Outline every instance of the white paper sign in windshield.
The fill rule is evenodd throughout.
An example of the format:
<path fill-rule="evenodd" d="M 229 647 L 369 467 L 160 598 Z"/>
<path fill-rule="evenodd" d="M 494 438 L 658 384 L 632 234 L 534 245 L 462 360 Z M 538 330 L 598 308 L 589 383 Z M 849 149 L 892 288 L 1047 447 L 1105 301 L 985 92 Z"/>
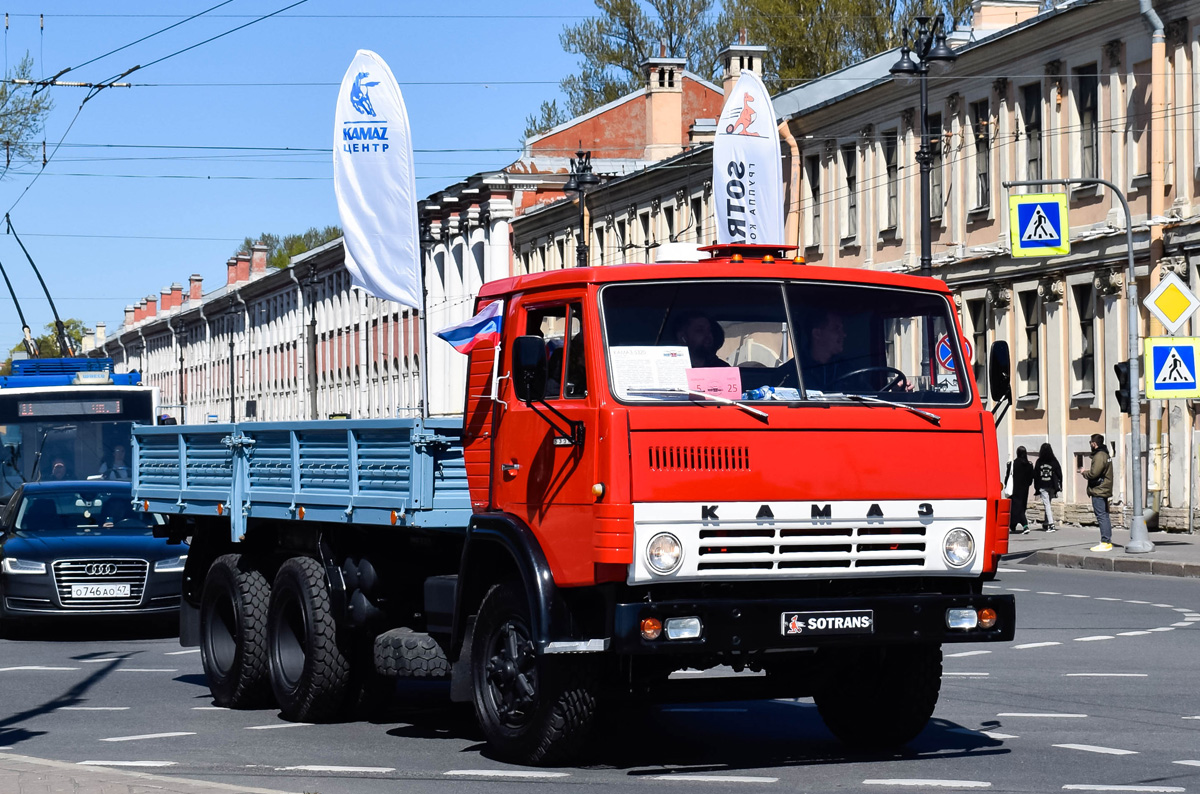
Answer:
<path fill-rule="evenodd" d="M 615 346 L 610 348 L 610 357 L 616 394 L 620 399 L 642 399 L 653 400 L 672 399 L 671 391 L 685 393 L 688 388 L 687 370 L 692 366 L 688 348 L 681 346 Z"/>
<path fill-rule="evenodd" d="M 727 100 L 721 114 L 714 143 L 713 166 L 714 199 L 717 206 L 717 241 L 721 244 L 783 244 L 785 240 L 781 151 L 775 116 L 768 93 L 760 78 L 752 71 L 743 71 Z"/>
<path fill-rule="evenodd" d="M 345 75 L 338 95 L 334 134 L 334 183 L 345 246 L 345 263 L 352 277 L 352 283 L 373 295 L 416 308 L 422 308 L 416 192 L 411 137 L 406 109 L 396 80 L 385 62 L 373 52 L 359 49 Z"/>

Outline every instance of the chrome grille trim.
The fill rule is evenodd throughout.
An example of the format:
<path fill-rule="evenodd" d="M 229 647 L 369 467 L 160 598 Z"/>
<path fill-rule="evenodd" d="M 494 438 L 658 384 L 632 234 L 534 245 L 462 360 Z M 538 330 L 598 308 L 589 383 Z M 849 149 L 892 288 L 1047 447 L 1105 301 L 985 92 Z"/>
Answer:
<path fill-rule="evenodd" d="M 119 609 L 137 606 L 141 603 L 149 570 L 149 562 L 141 559 L 74 559 L 54 561 L 52 568 L 56 589 L 61 604 L 67 609 L 95 610 L 107 608 Z M 130 596 L 123 598 L 96 598 L 76 599 L 71 596 L 71 586 L 83 584 L 99 585 L 106 584 L 130 584 Z M 113 575 L 88 576 L 86 570 L 89 565 L 105 565 L 114 564 L 117 569 Z"/>

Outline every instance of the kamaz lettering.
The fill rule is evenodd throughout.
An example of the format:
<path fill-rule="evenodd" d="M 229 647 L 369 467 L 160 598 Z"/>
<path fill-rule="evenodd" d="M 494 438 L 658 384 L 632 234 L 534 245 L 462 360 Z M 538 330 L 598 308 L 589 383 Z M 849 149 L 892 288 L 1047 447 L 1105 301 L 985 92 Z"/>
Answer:
<path fill-rule="evenodd" d="M 387 127 L 377 127 L 373 126 L 369 127 L 348 127 L 343 128 L 343 141 L 372 140 L 384 141 L 388 140 L 387 133 Z"/>

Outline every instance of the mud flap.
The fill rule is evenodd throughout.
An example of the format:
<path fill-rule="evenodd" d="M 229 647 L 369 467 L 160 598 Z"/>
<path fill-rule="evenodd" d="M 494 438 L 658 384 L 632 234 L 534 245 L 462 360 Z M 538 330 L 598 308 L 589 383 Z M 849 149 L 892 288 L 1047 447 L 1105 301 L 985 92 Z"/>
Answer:
<path fill-rule="evenodd" d="M 466 620 L 463 643 L 458 657 L 452 664 L 451 669 L 450 692 L 450 700 L 457 703 L 464 702 L 471 702 L 473 698 L 471 670 L 471 652 L 475 622 L 476 617 L 473 615 Z"/>

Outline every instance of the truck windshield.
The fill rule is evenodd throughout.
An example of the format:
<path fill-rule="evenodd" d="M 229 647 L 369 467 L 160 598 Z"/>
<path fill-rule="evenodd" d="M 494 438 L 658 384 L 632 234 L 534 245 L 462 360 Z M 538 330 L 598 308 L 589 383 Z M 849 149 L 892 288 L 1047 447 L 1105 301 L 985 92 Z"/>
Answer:
<path fill-rule="evenodd" d="M 907 404 L 966 404 L 971 398 L 948 296 L 935 293 L 875 286 L 799 282 L 704 281 L 608 285 L 600 292 L 612 390 L 619 399 L 631 402 L 659 402 L 690 399 L 687 389 L 743 401 L 841 400 L 853 395 L 866 395 Z M 923 367 L 923 349 L 929 350 Z"/>

